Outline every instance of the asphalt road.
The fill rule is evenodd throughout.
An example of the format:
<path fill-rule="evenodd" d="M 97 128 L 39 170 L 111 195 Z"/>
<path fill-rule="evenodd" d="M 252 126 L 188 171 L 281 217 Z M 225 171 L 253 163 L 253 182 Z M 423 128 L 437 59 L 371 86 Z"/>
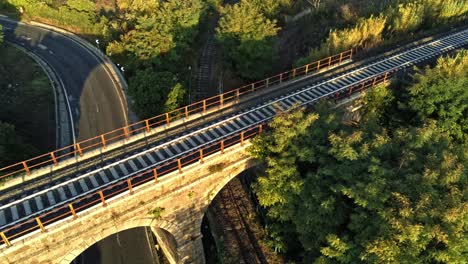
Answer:
<path fill-rule="evenodd" d="M 67 92 L 75 127 L 76 140 L 80 141 L 126 125 L 127 121 L 127 112 L 125 108 L 124 101 L 119 92 L 119 88 L 110 75 L 103 64 L 90 52 L 74 41 L 58 33 L 38 27 L 0 20 L 3 26 L 6 40 L 20 45 L 41 57 L 56 73 L 61 80 Z"/>
<path fill-rule="evenodd" d="M 4 34 L 5 40 L 22 46 L 42 58 L 55 72 L 62 82 L 67 92 L 75 128 L 76 140 L 80 141 L 127 125 L 127 111 L 124 104 L 124 100 L 119 93 L 120 88 L 114 81 L 102 63 L 86 49 L 79 44 L 58 33 L 38 27 L 20 24 L 0 19 L 0 23 L 4 28 Z M 77 263 L 100 263 L 104 264 L 125 263 L 139 263 L 144 264 L 155 263 L 156 260 L 150 247 L 151 245 L 144 228 L 126 231 L 108 238 L 93 246 L 82 255 L 77 258 Z"/>

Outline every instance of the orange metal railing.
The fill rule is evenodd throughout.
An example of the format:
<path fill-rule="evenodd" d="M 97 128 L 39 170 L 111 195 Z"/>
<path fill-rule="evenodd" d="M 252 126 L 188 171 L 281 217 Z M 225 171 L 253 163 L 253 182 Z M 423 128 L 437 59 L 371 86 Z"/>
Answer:
<path fill-rule="evenodd" d="M 185 166 L 198 162 L 203 163 L 205 157 L 218 153 L 224 155 L 225 149 L 238 144 L 243 145 L 245 141 L 265 131 L 267 125 L 262 123 L 233 135 L 229 136 L 186 155 L 180 158 L 172 160 L 122 181 L 109 186 L 94 193 L 89 194 L 74 201 L 68 204 L 63 205 L 39 216 L 24 221 L 6 229 L 0 231 L 0 245 L 4 245 L 10 246 L 12 240 L 34 231 L 39 230 L 46 232 L 48 225 L 56 221 L 64 219 L 71 216 L 75 219 L 78 218 L 78 213 L 84 211 L 88 208 L 97 204 L 102 204 L 105 208 L 107 199 L 128 191 L 131 196 L 135 187 L 151 181 L 158 182 L 158 177 L 165 175 L 171 172 L 178 171 L 182 173 Z M 336 98 L 341 98 L 388 81 L 393 76 L 395 72 L 387 72 L 383 74 L 372 78 L 365 79 L 358 84 L 348 88 L 344 91 L 338 92 Z"/>
<path fill-rule="evenodd" d="M 58 165 L 60 160 L 73 157 L 77 155 L 83 156 L 85 152 L 89 152 L 98 148 L 106 149 L 108 145 L 121 140 L 127 140 L 135 134 L 146 133 L 150 132 L 152 128 L 165 125 L 168 126 L 174 121 L 189 117 L 195 114 L 204 114 L 209 110 L 217 107 L 221 108 L 228 103 L 233 104 L 239 102 L 239 98 L 242 96 L 264 88 L 316 72 L 323 68 L 342 63 L 343 61 L 352 59 L 356 49 L 352 49 L 326 58 L 282 73 L 275 75 L 263 80 L 211 97 L 163 114 L 138 122 L 68 146 L 50 152 L 21 162 L 16 163 L 0 169 L 0 180 L 17 175 L 31 174 L 31 170 L 50 165 Z"/>

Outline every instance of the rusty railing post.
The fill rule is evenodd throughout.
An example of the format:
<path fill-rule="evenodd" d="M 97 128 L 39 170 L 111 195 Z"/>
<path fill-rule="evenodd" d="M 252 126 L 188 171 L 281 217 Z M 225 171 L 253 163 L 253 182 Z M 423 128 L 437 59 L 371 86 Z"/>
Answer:
<path fill-rule="evenodd" d="M 350 55 L 349 60 L 352 60 L 353 54 L 353 49 L 350 50 Z"/>
<path fill-rule="evenodd" d="M 0 232 L 0 237 L 1 235 L 2 239 L 4 242 L 8 247 L 11 246 L 11 245 L 8 239 L 4 233 L 5 232 Z"/>
<path fill-rule="evenodd" d="M 224 94 L 220 94 L 220 106 L 222 109 L 224 102 Z"/>
<path fill-rule="evenodd" d="M 54 164 L 54 166 L 57 166 L 58 164 L 58 162 L 55 156 L 54 152 L 50 152 L 51 158 L 53 160 Z"/>
<path fill-rule="evenodd" d="M 279 78 L 279 82 L 282 83 L 283 77 L 283 73 L 281 73 Z"/>
<path fill-rule="evenodd" d="M 384 76 L 384 82 L 386 82 L 388 77 L 389 72 L 386 72 Z"/>
<path fill-rule="evenodd" d="M 222 140 L 220 144 L 221 153 L 224 154 L 224 140 Z"/>
<path fill-rule="evenodd" d="M 199 150 L 200 156 L 200 163 L 203 164 L 204 162 L 203 157 L 204 159 L 203 154 L 203 149 L 201 149 Z"/>
<path fill-rule="evenodd" d="M 251 88 L 251 92 L 254 92 L 255 90 L 255 83 L 252 83 L 251 86 L 252 90 Z"/>
<path fill-rule="evenodd" d="M 203 100 L 203 114 L 207 113 L 206 112 L 206 100 Z"/>
<path fill-rule="evenodd" d="M 101 141 L 103 149 L 106 149 L 106 142 L 105 138 L 103 134 L 101 134 Z"/>
<path fill-rule="evenodd" d="M 266 81 L 266 83 L 265 87 L 269 87 L 269 78 L 267 78 Z"/>
<path fill-rule="evenodd" d="M 240 146 L 243 146 L 244 142 L 244 131 L 242 131 L 240 135 Z"/>
<path fill-rule="evenodd" d="M 100 198 L 102 203 L 103 207 L 107 207 L 105 206 L 107 205 L 105 199 L 103 192 L 104 191 L 99 191 Z"/>
<path fill-rule="evenodd" d="M 133 194 L 133 188 L 130 177 L 128 180 L 127 178 L 127 182 L 130 194 Z"/>
<path fill-rule="evenodd" d="M 188 107 L 189 106 L 185 106 L 185 117 L 187 120 L 189 116 Z"/>
<path fill-rule="evenodd" d="M 79 143 L 76 143 L 76 148 L 78 152 L 81 157 L 83 156 L 83 153 Z"/>
<path fill-rule="evenodd" d="M 317 72 L 320 68 L 321 64 L 321 60 L 320 59 L 317 63 Z"/>
<path fill-rule="evenodd" d="M 341 52 L 340 55 L 339 63 L 341 63 L 343 58 L 343 52 Z"/>
<path fill-rule="evenodd" d="M 292 76 L 293 80 L 296 76 L 296 69 L 297 68 L 293 69 L 293 78 Z"/>
<path fill-rule="evenodd" d="M 179 173 L 182 173 L 182 166 L 180 158 L 177 160 Z"/>
<path fill-rule="evenodd" d="M 128 127 L 123 127 L 123 131 L 126 139 L 128 140 L 129 136 L 129 134 Z"/>
<path fill-rule="evenodd" d="M 29 168 L 26 162 L 27 161 L 23 161 L 22 163 L 25 170 L 28 175 L 32 174 L 31 173 Z"/>
<path fill-rule="evenodd" d="M 167 113 L 165 114 L 166 118 L 166 125 L 169 126 L 170 124 L 170 118 L 169 113 Z"/>
<path fill-rule="evenodd" d="M 329 60 L 328 66 L 330 67 L 331 65 L 332 59 L 332 55 L 331 57 L 330 55 Z"/>
<path fill-rule="evenodd" d="M 306 67 L 305 71 L 305 75 L 307 75 L 309 70 L 309 64 L 307 64 Z"/>
<path fill-rule="evenodd" d="M 149 134 L 150 130 L 149 121 L 147 118 L 145 121 L 146 130 Z"/>
<path fill-rule="evenodd" d="M 259 126 L 259 133 L 260 135 L 263 131 L 263 126 L 261 123 Z"/>
<path fill-rule="evenodd" d="M 42 232 L 45 232 L 46 231 L 45 228 L 42 223 L 39 217 L 36 217 L 35 219 Z"/>
<path fill-rule="evenodd" d="M 70 204 L 72 203 L 68 204 L 70 210 L 72 214 L 74 219 L 78 218 L 77 217 L 76 213 L 72 204 Z"/>
<path fill-rule="evenodd" d="M 155 167 L 153 170 L 153 177 L 155 178 L 155 182 L 159 181 L 158 180 L 158 177 L 157 170 Z"/>

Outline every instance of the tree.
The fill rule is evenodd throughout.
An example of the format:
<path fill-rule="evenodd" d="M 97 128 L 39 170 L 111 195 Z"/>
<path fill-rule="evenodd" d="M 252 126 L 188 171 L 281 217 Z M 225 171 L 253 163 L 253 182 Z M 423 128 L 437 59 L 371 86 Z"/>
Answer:
<path fill-rule="evenodd" d="M 428 67 L 420 71 L 414 77 L 414 84 L 409 89 L 409 97 L 408 106 L 410 110 L 414 111 L 423 123 L 429 119 L 435 119 L 443 130 L 460 139 L 468 133 L 468 90 L 466 89 L 468 86 L 468 50 L 462 50 L 452 57 L 443 57 L 438 60 L 436 66 L 432 69 Z"/>
<path fill-rule="evenodd" d="M 406 123 L 381 122 L 396 111 L 407 111 L 407 108 L 394 108 L 396 99 L 403 105 L 410 105 L 415 100 L 411 86 L 407 96 L 396 97 L 383 87 L 368 95 L 363 106 L 361 122 L 351 124 L 343 121 L 343 114 L 327 110 L 321 105 L 316 108 L 316 114 L 308 114 L 303 110 L 278 116 L 272 123 L 270 131 L 253 140 L 253 145 L 249 150 L 252 156 L 263 162 L 266 168 L 264 174 L 259 177 L 254 189 L 261 205 L 267 209 L 267 215 L 274 224 L 268 224 L 268 230 L 278 246 L 288 245 L 284 241 L 298 239 L 304 251 L 293 254 L 305 263 L 463 263 L 468 257 L 468 239 L 465 226 L 468 209 L 466 198 L 468 194 L 468 142 L 454 138 L 444 125 L 447 118 L 452 120 L 453 115 L 440 114 L 441 105 L 458 107 L 464 112 L 463 99 L 452 97 L 449 87 L 443 94 L 444 102 L 439 104 L 439 92 L 426 92 L 419 99 L 418 109 L 433 109 L 436 101 L 436 114 Z M 440 59 L 433 72 L 426 70 L 424 77 L 416 74 L 414 82 L 436 79 L 444 74 L 445 78 L 440 80 L 447 87 L 463 82 L 466 77 L 466 68 L 461 66 L 462 54 L 450 59 Z M 461 130 L 462 137 L 467 138 L 466 130 Z M 455 115 L 456 123 L 460 123 L 460 115 Z M 427 105 L 423 107 L 422 102 L 428 101 Z M 460 90 L 455 90 L 461 98 Z M 434 73 L 440 70 L 440 76 Z"/>
<path fill-rule="evenodd" d="M 222 45 L 228 56 L 241 76 L 248 79 L 254 79 L 263 77 L 271 66 L 273 58 L 273 38 L 277 33 L 279 29 L 276 24 L 275 20 L 267 19 L 258 7 L 246 1 L 231 6 L 229 5 L 222 9 L 218 28 L 216 30 L 218 39 Z"/>
<path fill-rule="evenodd" d="M 129 84 L 129 93 L 135 101 L 135 105 L 137 113 L 144 118 L 146 118 L 175 109 L 183 102 L 185 90 L 178 81 L 177 76 L 169 72 L 154 72 L 151 70 L 144 70 L 142 71 L 137 71 L 136 75 L 131 80 Z"/>
<path fill-rule="evenodd" d="M 4 44 L 3 43 L 3 30 L 2 32 L 3 29 L 1 24 L 0 26 L 0 45 Z"/>

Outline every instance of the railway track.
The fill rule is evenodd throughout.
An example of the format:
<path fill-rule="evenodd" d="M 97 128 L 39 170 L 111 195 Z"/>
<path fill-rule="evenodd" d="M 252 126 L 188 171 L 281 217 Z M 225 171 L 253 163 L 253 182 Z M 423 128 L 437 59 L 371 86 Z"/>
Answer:
<path fill-rule="evenodd" d="M 10 240 L 21 236 L 40 226 L 36 223 L 39 216 L 44 223 L 50 223 L 71 216 L 68 206 L 71 202 L 80 211 L 86 210 L 99 204 L 100 197 L 110 197 L 128 187 L 129 179 L 149 170 L 167 171 L 176 164 L 188 164 L 199 161 L 194 158 L 202 148 L 206 152 L 218 151 L 220 142 L 228 146 L 243 138 L 252 129 L 271 120 L 277 113 L 290 110 L 298 106 L 309 105 L 323 98 L 329 98 L 341 92 L 348 91 L 350 88 L 388 73 L 402 70 L 462 47 L 468 44 L 468 29 L 466 29 L 406 50 L 398 52 L 390 57 L 377 60 L 349 70 L 319 82 L 302 87 L 294 91 L 243 110 L 228 114 L 207 124 L 194 127 L 175 136 L 152 143 L 139 149 L 78 172 L 45 184 L 21 193 L 17 193 L 0 201 L 0 232 Z M 141 176 L 151 178 L 151 175 Z"/>

